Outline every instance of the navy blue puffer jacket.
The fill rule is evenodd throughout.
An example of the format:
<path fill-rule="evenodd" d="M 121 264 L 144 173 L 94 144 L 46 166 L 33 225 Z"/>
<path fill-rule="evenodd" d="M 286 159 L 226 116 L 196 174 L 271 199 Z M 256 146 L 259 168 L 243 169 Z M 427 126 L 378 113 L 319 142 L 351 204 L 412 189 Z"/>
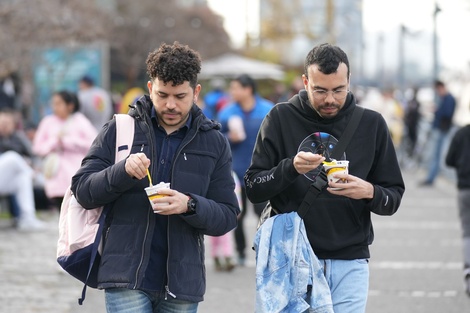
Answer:
<path fill-rule="evenodd" d="M 234 190 L 234 182 L 231 175 L 232 163 L 230 148 L 226 139 L 219 131 L 219 125 L 205 117 L 197 106 L 193 104 L 192 113 L 192 123 L 176 154 L 171 173 L 171 188 L 187 194 L 197 201 L 197 213 L 190 215 L 169 215 L 168 230 L 167 293 L 179 299 L 195 302 L 202 301 L 205 290 L 204 235 L 218 236 L 226 233 L 236 227 L 239 209 Z M 87 209 L 105 205 L 112 205 L 112 209 L 105 228 L 105 240 L 98 277 L 99 288 L 119 287 L 133 289 L 141 288 L 144 274 L 149 260 L 155 215 L 152 211 L 144 190 L 148 183 L 147 179 L 139 180 L 130 177 L 125 170 L 125 160 L 114 164 L 116 129 L 116 121 L 112 120 L 105 125 L 95 140 L 81 167 L 72 180 L 72 190 L 80 204 Z M 151 124 L 150 115 L 152 104 L 148 96 L 143 96 L 128 113 L 135 118 L 135 131 L 134 140 L 130 153 L 144 152 L 150 160 L 156 160 L 155 136 Z M 150 172 L 156 173 L 157 162 L 151 162 Z"/>

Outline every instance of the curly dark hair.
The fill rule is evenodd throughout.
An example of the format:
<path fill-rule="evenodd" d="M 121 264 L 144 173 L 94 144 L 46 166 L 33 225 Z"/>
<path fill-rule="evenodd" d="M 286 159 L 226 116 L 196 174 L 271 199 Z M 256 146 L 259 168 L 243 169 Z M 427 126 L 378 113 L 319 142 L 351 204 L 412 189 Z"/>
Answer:
<path fill-rule="evenodd" d="M 172 82 L 172 86 L 177 86 L 182 84 L 186 81 L 189 81 L 190 86 L 194 89 L 197 84 L 197 77 L 201 69 L 201 59 L 199 53 L 193 50 L 186 45 L 183 45 L 176 41 L 171 45 L 162 43 L 158 49 L 150 53 L 146 61 L 147 67 L 147 73 L 152 81 L 157 78 L 165 83 Z"/>
<path fill-rule="evenodd" d="M 313 48 L 308 54 L 305 60 L 304 69 L 306 77 L 308 77 L 308 67 L 313 64 L 316 64 L 321 72 L 328 75 L 336 72 L 340 63 L 344 63 L 348 69 L 347 75 L 349 79 L 350 74 L 349 63 L 348 58 L 346 54 L 342 49 L 337 46 L 332 45 L 327 43 L 324 43 Z"/>

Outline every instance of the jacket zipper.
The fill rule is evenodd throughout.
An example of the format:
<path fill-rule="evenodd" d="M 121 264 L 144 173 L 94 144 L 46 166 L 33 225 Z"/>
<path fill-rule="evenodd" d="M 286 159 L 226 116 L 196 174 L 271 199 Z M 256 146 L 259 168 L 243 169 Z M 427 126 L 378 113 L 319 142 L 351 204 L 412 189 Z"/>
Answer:
<path fill-rule="evenodd" d="M 206 274 L 206 270 L 203 258 L 202 243 L 203 240 L 202 235 L 198 234 L 197 235 L 198 243 L 199 247 L 198 252 L 200 253 L 199 258 L 200 258 L 203 269 L 204 277 Z"/>
<path fill-rule="evenodd" d="M 166 269 L 167 273 L 167 283 L 165 286 L 165 291 L 166 289 L 165 296 L 165 300 L 167 300 L 169 295 L 174 298 L 176 298 L 176 295 L 171 292 L 169 288 L 169 264 L 170 246 L 169 242 L 170 228 L 170 219 L 168 216 L 168 218 L 167 225 L 168 223 L 167 232 L 167 244 L 168 248 L 167 259 Z"/>
<path fill-rule="evenodd" d="M 142 244 L 142 251 L 140 261 L 135 274 L 135 283 L 133 289 L 136 289 L 139 284 L 139 273 L 141 270 L 143 264 L 145 251 L 145 245 L 147 240 L 149 228 L 150 226 L 150 210 L 149 210 L 147 215 L 147 219 L 146 228 L 143 241 Z M 153 161 L 154 157 L 154 151 L 153 147 L 154 147 L 152 135 L 149 124 L 144 119 L 143 123 L 147 126 L 150 137 L 149 147 L 151 147 L 151 158 Z M 153 163 L 152 161 L 151 170 L 153 173 Z M 141 152 L 143 149 L 144 145 L 142 145 Z"/>
<path fill-rule="evenodd" d="M 148 212 L 148 214 L 146 228 L 143 242 L 142 243 L 142 249 L 141 258 L 138 266 L 136 271 L 135 280 L 135 284 L 133 288 L 134 289 L 136 289 L 138 285 L 139 273 L 142 267 L 143 262 L 144 258 L 145 248 L 145 244 L 147 240 L 148 230 L 149 230 L 150 218 L 149 216 L 150 212 Z"/>
<path fill-rule="evenodd" d="M 176 295 L 171 292 L 169 288 L 170 284 L 169 276 L 169 267 L 170 245 L 170 219 L 168 216 L 167 247 L 168 245 L 167 264 L 167 283 L 165 287 L 166 292 L 165 293 L 165 300 L 167 300 L 169 294 L 172 298 L 176 298 Z M 196 130 L 193 136 L 181 146 L 178 150 L 176 154 L 175 159 L 176 160 L 181 153 L 181 152 L 196 136 L 198 132 L 199 126 L 198 124 L 195 129 L 197 129 Z M 175 163 L 177 162 L 173 162 L 172 168 L 171 171 L 171 182 L 174 182 L 174 175 L 173 177 Z M 186 153 L 183 154 L 185 160 L 187 160 L 186 155 Z"/>

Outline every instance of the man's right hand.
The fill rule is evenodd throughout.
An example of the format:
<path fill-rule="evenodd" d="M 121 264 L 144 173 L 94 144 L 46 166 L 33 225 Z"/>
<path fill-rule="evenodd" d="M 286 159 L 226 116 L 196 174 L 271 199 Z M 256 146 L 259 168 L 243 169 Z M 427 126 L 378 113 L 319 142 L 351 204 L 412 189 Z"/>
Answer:
<path fill-rule="evenodd" d="M 239 143 L 245 140 L 245 137 L 242 137 L 239 132 L 231 131 L 229 131 L 228 134 L 228 138 L 230 142 L 235 144 L 238 143 Z"/>
<path fill-rule="evenodd" d="M 141 179 L 147 176 L 147 170 L 150 165 L 150 161 L 144 153 L 135 153 L 137 154 L 132 154 L 126 159 L 125 168 L 126 172 L 132 177 L 134 177 L 140 180 Z"/>
<path fill-rule="evenodd" d="M 325 159 L 326 158 L 321 155 L 317 154 L 314 154 L 310 152 L 300 151 L 300 153 L 299 151 L 295 157 L 294 156 L 293 164 L 295 168 L 299 174 L 304 174 L 308 172 L 317 168 Z"/>

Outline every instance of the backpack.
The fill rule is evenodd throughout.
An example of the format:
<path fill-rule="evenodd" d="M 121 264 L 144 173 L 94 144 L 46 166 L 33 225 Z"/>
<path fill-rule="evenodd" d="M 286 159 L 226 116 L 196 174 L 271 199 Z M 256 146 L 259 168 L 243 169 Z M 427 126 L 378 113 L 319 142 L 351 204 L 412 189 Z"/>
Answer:
<path fill-rule="evenodd" d="M 91 209 L 84 209 L 77 201 L 69 187 L 66 192 L 62 201 L 59 219 L 59 237 L 57 247 L 57 261 L 62 268 L 72 276 L 84 283 L 81 298 L 77 299 L 81 306 L 84 300 L 87 286 L 97 288 L 97 278 L 102 249 L 101 245 L 102 237 L 106 216 L 111 206 L 109 204 L 102 207 Z M 134 120 L 131 116 L 124 114 L 115 114 L 116 124 L 116 134 L 115 163 L 125 159 L 129 154 L 132 147 L 134 132 Z M 127 145 L 127 149 L 121 148 Z"/>

